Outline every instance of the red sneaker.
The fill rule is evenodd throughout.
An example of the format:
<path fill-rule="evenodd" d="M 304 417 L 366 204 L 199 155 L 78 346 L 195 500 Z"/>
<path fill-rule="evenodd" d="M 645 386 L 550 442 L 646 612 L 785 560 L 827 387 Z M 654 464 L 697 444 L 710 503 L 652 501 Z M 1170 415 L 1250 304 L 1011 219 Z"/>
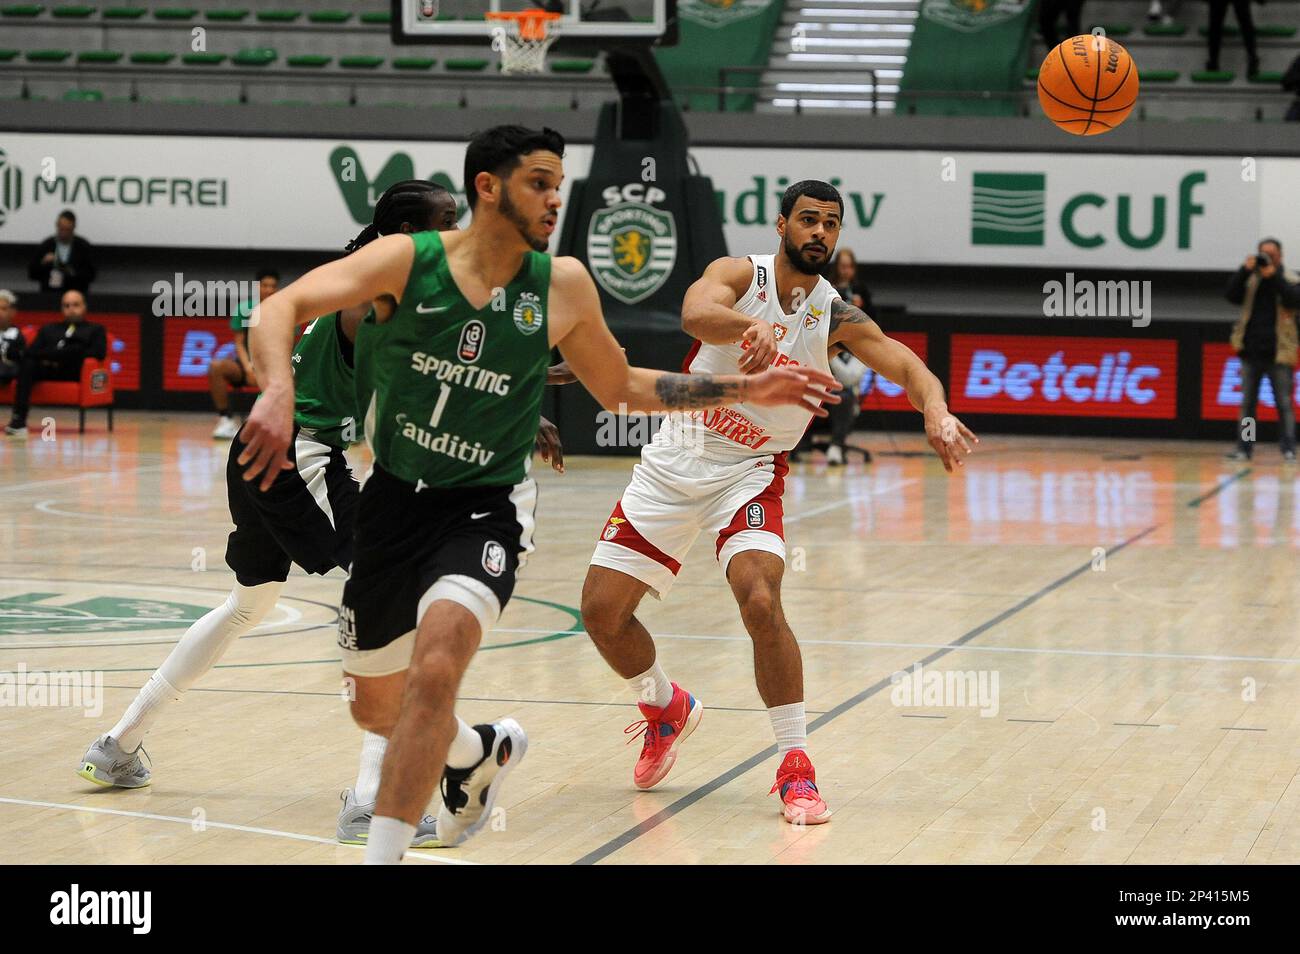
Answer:
<path fill-rule="evenodd" d="M 779 792 L 782 803 L 782 815 L 787 822 L 797 825 L 821 824 L 830 821 L 831 812 L 819 793 L 815 781 L 815 771 L 806 753 L 798 748 L 787 752 L 777 771 L 776 781 L 769 793 Z"/>
<path fill-rule="evenodd" d="M 644 744 L 634 770 L 634 784 L 640 789 L 651 789 L 665 778 L 675 763 L 678 747 L 694 730 L 702 718 L 703 707 L 695 698 L 673 682 L 673 696 L 669 704 L 661 708 L 638 703 L 644 719 L 625 728 L 625 734 L 637 734 L 644 726 Z"/>

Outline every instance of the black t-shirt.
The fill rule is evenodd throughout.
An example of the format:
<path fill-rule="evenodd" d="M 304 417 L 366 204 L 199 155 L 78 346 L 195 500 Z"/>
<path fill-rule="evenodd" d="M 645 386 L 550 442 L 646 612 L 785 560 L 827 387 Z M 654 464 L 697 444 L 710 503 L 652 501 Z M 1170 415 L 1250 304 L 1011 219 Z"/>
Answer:
<path fill-rule="evenodd" d="M 1251 312 L 1244 333 L 1242 355 L 1253 360 L 1273 363 L 1276 357 L 1277 341 L 1277 312 L 1280 282 L 1275 278 L 1260 281 L 1256 289 Z M 1243 286 L 1250 273 L 1241 276 Z"/>

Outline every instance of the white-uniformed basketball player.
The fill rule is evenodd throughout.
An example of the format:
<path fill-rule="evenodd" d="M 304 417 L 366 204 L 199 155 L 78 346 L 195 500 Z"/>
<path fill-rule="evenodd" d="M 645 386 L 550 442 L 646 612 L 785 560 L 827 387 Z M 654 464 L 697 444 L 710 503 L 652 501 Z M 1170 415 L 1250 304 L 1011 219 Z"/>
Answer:
<path fill-rule="evenodd" d="M 703 531 L 713 536 L 716 557 L 732 589 L 753 642 L 756 683 L 770 716 L 781 760 L 772 791 L 780 793 L 783 817 L 791 823 L 822 823 L 830 818 L 807 753 L 802 665 L 799 647 L 784 617 L 779 596 L 785 556 L 782 503 L 787 453 L 797 444 L 813 416 L 807 409 L 757 407 L 744 403 L 670 416 L 646 448 L 596 545 L 582 595 L 583 623 L 603 656 L 636 693 L 644 719 L 644 745 L 634 771 L 634 785 L 645 790 L 659 783 L 673 767 L 679 745 L 699 723 L 703 708 L 693 696 L 669 680 L 656 658 L 654 640 L 633 614 L 647 590 L 663 600 L 695 538 Z M 827 372 L 829 349 L 844 348 L 880 374 L 904 387 L 912 404 L 924 414 L 926 435 L 949 473 L 977 438 L 948 411 L 942 384 L 910 349 L 889 338 L 859 309 L 843 301 L 820 273 L 833 254 L 843 215 L 843 198 L 829 183 L 805 179 L 785 191 L 775 229 L 782 242 L 779 253 L 715 260 L 685 294 L 682 311 L 683 329 L 697 339 L 684 365 L 689 372 L 759 372 L 770 365 L 799 364 Z"/>

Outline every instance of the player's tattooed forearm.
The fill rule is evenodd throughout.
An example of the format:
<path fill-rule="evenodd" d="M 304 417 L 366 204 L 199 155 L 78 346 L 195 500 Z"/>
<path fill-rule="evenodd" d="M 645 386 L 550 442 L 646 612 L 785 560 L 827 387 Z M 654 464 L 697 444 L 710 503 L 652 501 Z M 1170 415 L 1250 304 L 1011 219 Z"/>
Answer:
<path fill-rule="evenodd" d="M 843 323 L 859 324 L 869 322 L 870 318 L 860 309 L 853 305 L 840 299 L 834 299 L 831 304 L 831 317 L 829 330 L 833 332 Z"/>
<path fill-rule="evenodd" d="M 739 392 L 739 385 L 721 383 L 709 374 L 697 374 L 665 373 L 659 377 L 655 384 L 656 395 L 666 408 L 679 409 L 707 407 L 720 401 L 737 396 Z"/>

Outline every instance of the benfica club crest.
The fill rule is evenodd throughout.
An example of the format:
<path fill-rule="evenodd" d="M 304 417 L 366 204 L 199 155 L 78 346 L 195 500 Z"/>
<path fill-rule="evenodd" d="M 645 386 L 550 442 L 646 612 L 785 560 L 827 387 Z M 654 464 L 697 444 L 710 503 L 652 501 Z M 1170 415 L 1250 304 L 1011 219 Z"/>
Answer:
<path fill-rule="evenodd" d="M 587 256 L 590 267 L 599 284 L 611 295 L 626 304 L 635 304 L 651 295 L 661 287 L 670 274 L 675 263 L 677 248 L 674 217 L 670 213 L 639 202 L 623 201 L 598 211 L 591 217 L 587 239 Z"/>

